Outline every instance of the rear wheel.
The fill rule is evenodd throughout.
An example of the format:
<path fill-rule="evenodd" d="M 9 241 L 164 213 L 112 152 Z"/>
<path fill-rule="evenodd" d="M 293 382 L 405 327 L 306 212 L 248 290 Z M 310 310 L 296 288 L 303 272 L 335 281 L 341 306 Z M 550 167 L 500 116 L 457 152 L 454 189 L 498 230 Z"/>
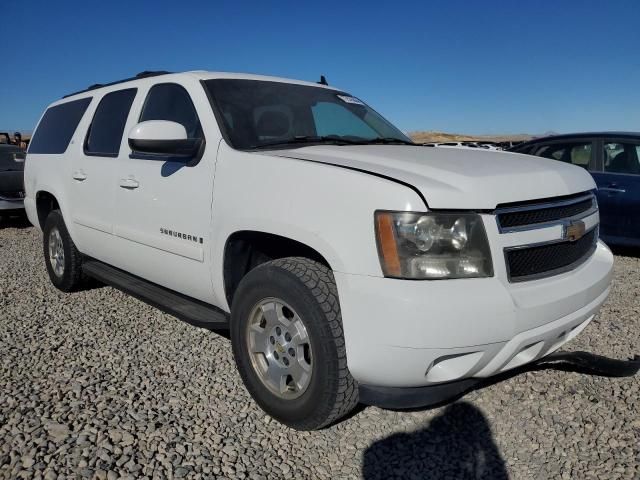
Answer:
<path fill-rule="evenodd" d="M 285 258 L 266 263 L 249 272 L 242 280 L 234 296 L 231 325 L 231 336 L 235 360 L 246 387 L 260 407 L 273 417 L 287 425 L 300 430 L 315 430 L 332 423 L 349 412 L 358 402 L 357 384 L 348 371 L 338 296 L 332 272 L 323 265 L 305 258 Z"/>
<path fill-rule="evenodd" d="M 80 252 L 78 251 L 69 234 L 60 211 L 55 209 L 47 217 L 43 230 L 43 245 L 46 268 L 52 283 L 59 289 L 65 292 L 75 291 L 81 288 L 85 278 L 82 272 L 82 261 Z"/>

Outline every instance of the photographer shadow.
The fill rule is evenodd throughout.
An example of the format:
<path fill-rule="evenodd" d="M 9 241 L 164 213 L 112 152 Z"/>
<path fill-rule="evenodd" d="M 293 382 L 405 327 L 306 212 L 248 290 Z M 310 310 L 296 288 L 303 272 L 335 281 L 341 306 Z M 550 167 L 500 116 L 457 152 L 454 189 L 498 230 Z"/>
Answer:
<path fill-rule="evenodd" d="M 400 478 L 405 479 L 504 479 L 508 478 L 505 462 L 496 445 L 488 422 L 480 410 L 468 402 L 462 401 L 448 405 L 442 413 L 431 421 L 427 428 L 411 433 L 398 433 L 376 442 L 365 451 L 363 466 L 363 478 L 368 480 Z"/>
<path fill-rule="evenodd" d="M 365 451 L 363 465 L 363 478 L 368 480 L 400 478 L 405 479 L 508 479 L 506 465 L 495 442 L 488 422 L 480 410 L 467 401 L 459 401 L 447 405 L 443 412 L 432 420 L 427 428 L 411 433 L 398 433 L 376 442 Z M 615 359 L 582 351 L 557 351 L 536 362 L 508 371 L 485 380 L 469 390 L 487 387 L 526 372 L 552 370 L 615 378 L 636 376 L 640 368 L 640 356 L 636 355 L 626 360 Z M 467 392 L 462 392 L 455 398 L 460 398 Z"/>

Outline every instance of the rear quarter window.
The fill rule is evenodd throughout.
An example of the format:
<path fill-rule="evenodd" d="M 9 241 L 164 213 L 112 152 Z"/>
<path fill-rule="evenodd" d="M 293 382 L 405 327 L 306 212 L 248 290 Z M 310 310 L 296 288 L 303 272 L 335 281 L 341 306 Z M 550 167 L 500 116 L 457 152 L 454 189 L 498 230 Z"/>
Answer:
<path fill-rule="evenodd" d="M 65 152 L 76 129 L 93 97 L 89 97 L 68 102 L 51 107 L 46 111 L 35 132 L 33 138 L 30 143 L 28 152 L 31 154 L 61 154 Z"/>

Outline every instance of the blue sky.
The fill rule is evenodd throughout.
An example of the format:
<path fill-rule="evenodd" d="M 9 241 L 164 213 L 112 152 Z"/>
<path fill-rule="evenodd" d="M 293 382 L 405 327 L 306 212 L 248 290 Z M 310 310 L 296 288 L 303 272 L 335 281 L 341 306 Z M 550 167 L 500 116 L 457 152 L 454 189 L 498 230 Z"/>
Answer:
<path fill-rule="evenodd" d="M 95 83 L 114 81 L 151 68 L 178 71 L 199 69 L 248 72 L 314 80 L 324 73 L 329 81 L 366 101 L 405 131 L 434 130 L 476 134 L 566 132 L 585 130 L 640 130 L 640 0 L 471 1 L 349 2 L 256 1 L 96 1 L 4 0 L 0 44 L 4 46 L 3 64 L 0 68 L 0 129 L 31 130 L 47 104 L 63 95 Z"/>

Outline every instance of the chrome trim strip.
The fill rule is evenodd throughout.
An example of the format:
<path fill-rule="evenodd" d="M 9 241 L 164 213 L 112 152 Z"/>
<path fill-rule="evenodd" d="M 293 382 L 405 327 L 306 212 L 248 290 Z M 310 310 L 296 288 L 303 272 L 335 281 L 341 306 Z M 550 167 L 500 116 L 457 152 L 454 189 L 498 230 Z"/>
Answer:
<path fill-rule="evenodd" d="M 500 208 L 495 210 L 495 216 L 499 232 L 502 233 L 508 233 L 535 230 L 560 225 L 565 227 L 573 221 L 580 220 L 585 217 L 589 216 L 598 211 L 598 206 L 594 193 L 588 193 L 588 194 L 568 200 L 553 202 L 547 202 L 522 206 L 520 207 Z M 548 208 L 552 208 L 564 206 L 582 202 L 590 199 L 592 203 L 592 207 L 585 211 L 571 217 L 565 217 L 560 219 L 542 223 L 536 223 L 512 227 L 503 227 L 500 222 L 500 214 L 537 210 L 542 210 Z"/>
<path fill-rule="evenodd" d="M 595 230 L 596 232 L 593 243 L 589 250 L 579 259 L 569 265 L 540 273 L 512 278 L 508 258 L 508 253 L 515 250 L 519 250 L 527 248 L 532 248 L 557 244 L 562 243 L 575 243 L 565 239 L 561 239 L 534 243 L 503 248 L 505 265 L 508 281 L 511 283 L 517 283 L 545 278 L 553 276 L 573 270 L 591 257 L 596 250 L 599 238 L 599 223 L 585 232 L 583 236 L 588 234 Z"/>

